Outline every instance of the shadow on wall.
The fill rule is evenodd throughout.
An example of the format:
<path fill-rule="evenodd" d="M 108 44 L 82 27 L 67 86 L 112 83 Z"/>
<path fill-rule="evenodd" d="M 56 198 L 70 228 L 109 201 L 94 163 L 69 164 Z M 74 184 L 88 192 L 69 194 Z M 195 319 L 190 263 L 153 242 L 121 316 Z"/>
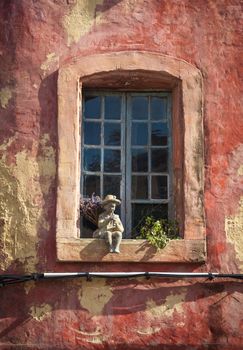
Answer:
<path fill-rule="evenodd" d="M 102 291 L 102 286 L 111 290 L 111 296 L 105 305 L 101 313 L 103 316 L 132 314 L 146 309 L 146 304 L 148 300 L 153 300 L 156 306 L 164 304 L 168 296 L 181 295 L 185 296 L 182 301 L 184 303 L 196 302 L 210 297 L 214 298 L 218 293 L 218 297 L 211 302 L 215 305 L 226 297 L 231 296 L 234 292 L 242 293 L 242 282 L 232 281 L 222 283 L 218 282 L 186 283 L 181 286 L 174 285 L 179 281 L 163 281 L 154 278 L 150 280 L 132 279 L 127 279 L 123 280 L 115 279 L 110 280 L 110 283 L 104 283 L 108 280 L 94 278 L 96 279 L 87 282 L 84 278 L 76 279 L 70 279 L 63 280 L 45 280 L 37 282 L 29 282 L 13 285 L 4 286 L 1 290 L 0 313 L 1 317 L 17 317 L 24 316 L 29 306 L 37 304 L 47 303 L 53 306 L 53 311 L 58 310 L 86 310 L 78 300 L 77 296 L 80 291 L 90 290 L 90 295 L 91 301 L 96 302 L 92 298 L 94 289 L 97 289 L 97 298 Z M 100 281 L 104 282 L 100 288 Z M 70 300 L 77 300 L 71 304 Z M 20 306 L 19 300 L 23 301 Z M 162 286 L 156 287 L 159 283 Z"/>
<path fill-rule="evenodd" d="M 123 1 L 124 0 L 103 0 L 103 4 L 101 5 L 97 4 L 96 7 L 96 11 L 99 12 L 105 12 L 114 6 L 115 6 L 119 3 Z"/>
<path fill-rule="evenodd" d="M 49 318 L 39 320 L 43 327 L 51 327 L 56 317 L 60 317 L 60 327 L 69 328 L 78 315 L 78 320 L 88 327 L 96 327 L 97 316 L 105 317 L 101 323 L 106 323 L 106 317 L 133 314 L 136 322 L 137 312 L 148 311 L 147 304 L 149 300 L 153 300 L 153 307 L 170 308 L 174 305 L 167 305 L 168 296 L 176 296 L 185 295 L 182 299 L 184 320 L 189 324 L 194 320 L 188 320 L 191 308 L 190 302 L 196 303 L 201 311 L 197 316 L 198 323 L 207 324 L 211 332 L 213 343 L 202 346 L 162 344 L 156 345 L 152 349 L 212 349 L 217 350 L 216 345 L 222 343 L 222 338 L 231 332 L 227 330 L 227 324 L 231 322 L 228 316 L 226 325 L 223 312 L 226 304 L 230 302 L 230 308 L 235 312 L 240 306 L 240 302 L 235 296 L 240 295 L 242 291 L 242 282 L 205 282 L 192 284 L 186 283 L 182 286 L 173 285 L 181 281 L 162 281 L 157 279 L 145 280 L 113 280 L 107 284 L 103 279 L 101 285 L 111 290 L 110 298 L 98 314 L 92 313 L 82 305 L 82 300 L 77 296 L 86 293 L 90 299 L 87 304 L 99 303 L 106 289 L 100 288 L 100 279 L 89 282 L 82 280 L 70 280 L 40 281 L 31 286 L 27 292 L 28 282 L 25 289 L 22 285 L 7 286 L 2 289 L 0 305 L 0 314 L 2 319 L 9 319 L 8 324 L 5 328 L 0 327 L 0 344 L 9 340 L 15 331 L 25 332 L 31 326 L 33 319 L 31 312 L 31 308 L 49 304 L 51 310 Z M 128 349 L 127 344 L 117 344 L 115 349 Z M 166 317 L 162 312 L 157 319 L 164 324 Z M 129 344 L 129 349 L 141 349 L 141 347 Z M 109 348 L 109 344 L 105 342 L 101 345 L 103 349 Z M 97 299 L 91 300 L 95 293 Z M 29 349 L 22 344 L 22 349 Z M 66 316 L 70 321 L 66 324 Z M 231 346 L 232 350 L 238 348 Z M 170 323 L 174 321 L 172 316 Z M 220 350 L 224 349 L 221 344 Z M 156 287 L 160 282 L 160 286 Z M 107 322 L 110 322 L 108 317 Z"/>
<path fill-rule="evenodd" d="M 55 265 L 56 259 L 56 243 L 55 239 L 56 225 L 56 208 L 57 186 L 57 146 L 58 142 L 57 127 L 57 82 L 58 72 L 57 71 L 45 77 L 41 83 L 38 96 L 40 105 L 40 139 L 37 157 L 37 161 L 39 169 L 40 179 L 40 185 L 43 197 L 42 217 L 41 219 L 46 223 L 38 231 L 38 251 L 39 261 L 38 270 L 47 269 L 49 266 L 50 270 Z"/>

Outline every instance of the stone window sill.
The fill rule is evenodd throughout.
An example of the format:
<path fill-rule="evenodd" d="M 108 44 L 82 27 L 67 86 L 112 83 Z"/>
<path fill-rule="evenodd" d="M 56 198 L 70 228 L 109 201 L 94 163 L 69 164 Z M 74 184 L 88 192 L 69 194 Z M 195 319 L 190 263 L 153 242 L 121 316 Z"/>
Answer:
<path fill-rule="evenodd" d="M 205 241 L 203 239 L 191 240 L 185 239 L 170 241 L 164 249 L 157 249 L 152 246 L 145 240 L 141 240 L 123 239 L 120 248 L 120 254 L 110 253 L 104 240 L 92 239 L 80 239 L 76 238 L 68 239 L 63 238 L 58 240 L 57 257 L 59 261 L 67 261 L 78 262 L 82 261 L 87 262 L 140 262 L 159 263 L 163 262 L 180 263 L 203 263 L 206 259 Z"/>

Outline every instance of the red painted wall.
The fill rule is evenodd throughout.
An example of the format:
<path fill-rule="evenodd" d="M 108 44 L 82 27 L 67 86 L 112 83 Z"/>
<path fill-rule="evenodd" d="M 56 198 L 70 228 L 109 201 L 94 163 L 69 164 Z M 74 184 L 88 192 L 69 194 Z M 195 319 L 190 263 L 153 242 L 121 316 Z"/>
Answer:
<path fill-rule="evenodd" d="M 241 34 L 242 2 L 238 0 L 102 0 L 2 0 L 0 4 L 0 113 L 1 117 L 0 138 L 0 265 L 2 273 L 23 273 L 49 271 L 153 271 L 211 271 L 229 273 L 243 272 L 243 128 L 241 90 L 241 77 L 242 41 Z M 205 177 L 205 203 L 208 259 L 205 265 L 193 265 L 105 264 L 57 263 L 55 245 L 56 173 L 57 133 L 57 69 L 75 56 L 122 50 L 143 50 L 162 53 L 183 59 L 201 70 L 204 80 Z M 161 281 L 154 279 L 131 279 L 127 280 L 61 281 L 49 281 L 7 286 L 1 289 L 0 308 L 0 348 L 7 349 L 231 349 L 243 349 L 243 333 L 242 284 L 237 281 L 197 281 L 193 280 Z"/>

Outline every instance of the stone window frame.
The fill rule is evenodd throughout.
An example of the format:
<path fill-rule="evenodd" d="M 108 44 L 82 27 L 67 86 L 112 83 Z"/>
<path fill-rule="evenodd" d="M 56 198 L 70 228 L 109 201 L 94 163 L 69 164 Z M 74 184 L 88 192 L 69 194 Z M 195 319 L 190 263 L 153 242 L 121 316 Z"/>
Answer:
<path fill-rule="evenodd" d="M 169 56 L 150 52 L 127 51 L 121 52 L 101 54 L 79 57 L 64 65 L 59 69 L 58 76 L 58 174 L 56 224 L 57 261 L 82 262 L 166 262 L 203 263 L 206 259 L 204 200 L 204 163 L 203 110 L 202 77 L 200 70 L 185 61 Z M 145 241 L 128 239 L 122 241 L 120 254 L 109 254 L 105 242 L 95 239 L 81 239 L 79 225 L 80 175 L 80 128 L 82 115 L 80 108 L 82 97 L 82 87 L 89 87 L 97 87 L 102 81 L 103 87 L 113 82 L 117 74 L 123 73 L 127 80 L 132 75 L 138 83 L 148 82 L 151 88 L 163 88 L 169 86 L 172 92 L 172 120 L 174 134 L 173 139 L 173 158 L 174 186 L 175 190 L 174 201 L 176 208 L 176 216 L 180 218 L 180 230 L 183 234 L 183 239 L 172 241 L 162 250 L 157 250 Z M 150 80 L 158 82 L 151 85 Z M 109 80 L 112 75 L 114 79 Z M 93 77 L 102 77 L 97 79 Z M 139 78 L 142 74 L 143 78 Z"/>

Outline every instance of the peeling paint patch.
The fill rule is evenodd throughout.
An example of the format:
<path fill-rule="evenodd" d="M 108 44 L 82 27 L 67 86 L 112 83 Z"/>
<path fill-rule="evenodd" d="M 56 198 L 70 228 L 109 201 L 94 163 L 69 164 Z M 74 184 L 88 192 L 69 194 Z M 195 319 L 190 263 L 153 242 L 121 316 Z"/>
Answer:
<path fill-rule="evenodd" d="M 90 332 L 83 331 L 80 329 L 78 330 L 72 327 L 69 328 L 74 331 L 76 333 L 80 334 L 84 336 L 99 337 L 102 335 L 100 331 Z"/>
<path fill-rule="evenodd" d="M 28 295 L 31 290 L 35 287 L 36 283 L 35 281 L 27 281 L 29 282 L 24 284 L 25 293 Z"/>
<path fill-rule="evenodd" d="M 146 304 L 146 311 L 151 317 L 156 318 L 163 316 L 164 316 L 168 317 L 173 315 L 174 311 L 176 311 L 179 313 L 183 311 L 182 306 L 183 303 L 185 299 L 187 289 L 183 288 L 181 293 L 179 294 L 170 294 L 165 300 L 163 304 L 159 305 L 152 299 L 149 299 Z"/>
<path fill-rule="evenodd" d="M 4 141 L 4 143 L 0 145 L 0 156 L 2 161 L 5 162 L 7 157 L 7 150 L 10 145 L 11 147 L 11 145 L 14 141 L 15 140 L 15 136 L 14 136 L 10 138 L 9 139 Z"/>
<path fill-rule="evenodd" d="M 101 337 L 93 337 L 89 339 L 86 339 L 86 342 L 96 344 L 102 344 L 103 342 L 103 338 Z"/>
<path fill-rule="evenodd" d="M 106 285 L 106 281 L 103 279 L 97 279 L 94 284 L 87 281 L 83 281 L 81 289 L 78 292 L 78 298 L 82 307 L 88 310 L 91 315 L 98 315 L 102 314 L 103 309 L 105 306 L 109 301 L 113 295 L 112 291 L 110 287 Z"/>
<path fill-rule="evenodd" d="M 102 344 L 103 342 L 107 340 L 107 336 L 102 332 L 99 330 L 97 330 L 93 332 L 88 332 L 73 328 L 74 327 L 70 327 L 70 328 L 75 334 L 75 336 L 82 336 L 82 341 L 84 341 L 88 343 L 98 344 Z M 81 327 L 82 328 L 83 324 Z M 79 339 L 81 339 L 80 337 Z"/>
<path fill-rule="evenodd" d="M 137 333 L 141 335 L 151 335 L 157 333 L 159 330 L 160 332 L 160 327 L 149 327 L 141 330 L 137 330 Z"/>
<path fill-rule="evenodd" d="M 9 87 L 5 87 L 0 90 L 0 104 L 2 108 L 6 109 L 8 105 L 9 101 L 10 100 L 12 96 L 12 92 Z"/>
<path fill-rule="evenodd" d="M 51 53 L 46 56 L 46 60 L 41 64 L 41 70 L 45 71 L 44 72 L 44 76 L 48 70 L 49 71 L 53 66 L 54 66 L 58 65 L 59 61 L 59 57 L 54 53 Z"/>
<path fill-rule="evenodd" d="M 49 316 L 52 310 L 52 309 L 51 305 L 47 304 L 42 304 L 39 306 L 32 306 L 30 309 L 30 313 L 31 317 L 37 321 L 42 321 L 45 317 Z"/>
<path fill-rule="evenodd" d="M 239 268 L 242 273 L 243 271 L 243 197 L 241 197 L 241 199 L 239 203 L 239 207 L 238 211 L 235 215 L 229 216 L 225 218 L 225 230 L 227 238 L 227 241 L 233 244 L 235 248 L 237 258 L 239 259 L 240 263 Z"/>
<path fill-rule="evenodd" d="M 51 182 L 54 178 L 56 170 L 55 157 L 54 150 L 48 144 L 49 136 L 45 136 L 40 142 L 40 148 L 44 155 L 36 158 L 23 151 L 19 152 L 16 156 L 16 164 L 7 165 L 3 158 L 0 162 L 0 223 L 0 245 L 2 249 L 1 255 L 0 266 L 5 271 L 15 259 L 23 263 L 25 272 L 33 272 L 38 261 L 37 256 L 37 245 L 38 241 L 37 232 L 40 227 L 48 229 L 49 225 L 44 207 L 44 195 L 48 193 Z"/>
<path fill-rule="evenodd" d="M 241 165 L 238 169 L 237 173 L 239 177 L 240 176 L 243 176 L 243 165 Z"/>
<path fill-rule="evenodd" d="M 103 5 L 103 0 L 77 0 L 76 4 L 72 8 L 69 14 L 64 17 L 63 21 L 63 25 L 68 37 L 68 46 L 73 43 L 77 43 L 82 36 L 89 32 L 94 23 L 98 24 L 102 22 L 102 13 L 96 13 L 96 5 Z"/>
<path fill-rule="evenodd" d="M 9 168 L 6 164 L 0 161 L 0 181 L 1 185 L 0 190 L 0 219 L 2 223 L 0 229 L 1 233 L 0 238 L 3 255 L 1 259 L 0 265 L 3 270 L 7 269 L 15 259 L 28 259 L 28 265 L 34 267 L 36 262 L 35 245 L 36 241 L 29 231 L 33 231 L 32 229 L 26 201 L 23 196 L 21 185 L 13 174 L 13 169 Z"/>

